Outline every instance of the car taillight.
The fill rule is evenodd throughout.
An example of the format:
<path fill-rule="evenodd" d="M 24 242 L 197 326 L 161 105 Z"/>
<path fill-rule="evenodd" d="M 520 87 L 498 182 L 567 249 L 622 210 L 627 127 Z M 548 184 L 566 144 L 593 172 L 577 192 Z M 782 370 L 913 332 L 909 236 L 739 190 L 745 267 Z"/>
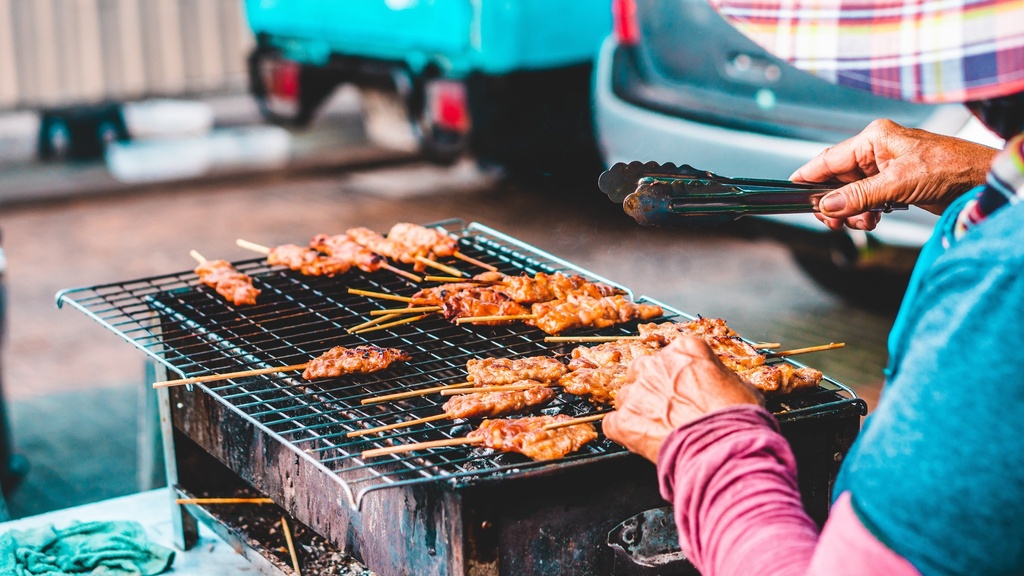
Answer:
<path fill-rule="evenodd" d="M 465 85 L 461 82 L 455 81 L 437 80 L 428 84 L 427 91 L 427 99 L 431 118 L 435 125 L 448 130 L 463 133 L 469 130 L 470 120 L 468 105 L 468 98 Z"/>
<path fill-rule="evenodd" d="M 640 33 L 639 24 L 636 15 L 636 5 L 635 0 L 613 0 L 612 4 L 613 22 L 613 27 L 616 38 L 620 45 L 635 45 L 639 43 L 640 39 Z"/>
<path fill-rule="evenodd" d="M 270 70 L 270 75 L 268 87 L 270 94 L 278 98 L 291 99 L 297 98 L 300 88 L 299 83 L 300 67 L 298 63 L 288 60 L 278 60 L 272 62 Z"/>

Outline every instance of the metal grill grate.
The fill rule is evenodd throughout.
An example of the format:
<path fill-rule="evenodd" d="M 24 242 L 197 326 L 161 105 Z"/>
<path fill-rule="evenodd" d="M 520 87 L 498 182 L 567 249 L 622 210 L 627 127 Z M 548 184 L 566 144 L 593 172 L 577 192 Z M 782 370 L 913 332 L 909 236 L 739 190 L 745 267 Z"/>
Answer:
<path fill-rule="evenodd" d="M 395 307 L 395 303 L 348 294 L 349 287 L 408 296 L 422 287 L 386 270 L 371 275 L 354 270 L 336 278 L 312 277 L 266 265 L 263 259 L 235 263 L 238 269 L 252 276 L 262 292 L 255 306 L 232 307 L 189 272 L 100 286 L 66 290 L 57 295 L 58 305 L 69 302 L 183 377 L 303 363 L 336 345 L 355 346 L 368 343 L 404 349 L 414 360 L 376 373 L 307 382 L 294 372 L 248 377 L 196 386 L 195 394 L 207 393 L 336 475 L 350 493 L 354 508 L 369 491 L 396 485 L 441 480 L 473 484 L 550 467 L 566 467 L 624 454 L 624 449 L 603 437 L 558 462 L 535 462 L 516 454 L 495 453 L 485 448 L 462 446 L 363 460 L 359 453 L 370 448 L 463 436 L 473 428 L 463 421 L 445 420 L 349 439 L 348 432 L 441 413 L 444 399 L 434 395 L 363 406 L 359 401 L 370 396 L 465 381 L 465 363 L 472 358 L 566 354 L 576 344 L 545 343 L 543 332 L 521 323 L 493 327 L 453 325 L 439 317 L 361 335 L 348 333 L 345 329 L 371 318 L 370 311 Z M 615 284 L 487 227 L 455 220 L 435 224 L 459 239 L 459 251 L 493 265 L 508 274 L 564 271 Z M 768 403 L 782 421 L 855 397 L 847 387 L 827 378 L 819 390 Z M 562 392 L 541 412 L 581 415 L 595 410 L 586 400 Z M 636 333 L 635 323 L 601 331 L 603 335 Z M 693 318 L 663 305 L 667 315 Z M 468 264 L 453 260 L 451 264 L 467 270 Z"/>

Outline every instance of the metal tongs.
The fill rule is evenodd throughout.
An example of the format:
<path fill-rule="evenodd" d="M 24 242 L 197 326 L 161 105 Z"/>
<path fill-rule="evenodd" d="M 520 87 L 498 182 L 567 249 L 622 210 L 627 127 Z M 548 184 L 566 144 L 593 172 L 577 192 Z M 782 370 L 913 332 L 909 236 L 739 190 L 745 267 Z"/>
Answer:
<path fill-rule="evenodd" d="M 617 163 L 599 176 L 598 187 L 614 202 L 623 204 L 623 209 L 641 225 L 654 226 L 670 224 L 693 225 L 718 224 L 734 220 L 746 215 L 787 214 L 817 212 L 820 198 L 843 184 L 839 183 L 804 184 L 781 180 L 727 178 L 686 165 L 678 166 L 672 163 L 659 164 L 654 162 L 643 163 L 635 161 L 628 164 Z M 888 212 L 907 209 L 906 205 L 891 202 L 872 211 Z"/>

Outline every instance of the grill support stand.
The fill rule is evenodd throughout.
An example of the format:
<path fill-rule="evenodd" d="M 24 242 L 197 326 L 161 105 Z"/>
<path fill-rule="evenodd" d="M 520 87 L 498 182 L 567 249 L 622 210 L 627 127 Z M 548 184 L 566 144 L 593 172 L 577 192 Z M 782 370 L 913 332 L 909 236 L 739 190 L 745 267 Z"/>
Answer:
<path fill-rule="evenodd" d="M 168 389 L 162 387 L 157 393 L 162 441 L 164 453 L 165 469 L 169 495 L 172 512 L 171 516 L 172 524 L 175 535 L 175 544 L 183 550 L 189 550 L 198 542 L 199 534 L 199 528 L 197 519 L 186 511 L 185 507 L 176 503 L 177 494 L 173 488 L 178 485 L 178 475 L 170 401 L 170 395 Z M 156 377 L 162 380 L 166 378 L 166 369 L 162 366 L 157 366 L 154 372 Z"/>

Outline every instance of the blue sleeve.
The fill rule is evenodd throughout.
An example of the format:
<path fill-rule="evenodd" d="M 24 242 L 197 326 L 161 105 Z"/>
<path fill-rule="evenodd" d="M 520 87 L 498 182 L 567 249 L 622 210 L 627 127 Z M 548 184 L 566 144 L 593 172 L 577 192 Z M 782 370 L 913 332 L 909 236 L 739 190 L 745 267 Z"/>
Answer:
<path fill-rule="evenodd" d="M 893 365 L 882 399 L 844 463 L 838 487 L 851 491 L 853 507 L 872 533 L 925 574 L 1020 574 L 1024 569 L 1024 464 L 1020 460 L 1024 431 L 1024 374 L 1019 363 L 1024 356 L 1024 209 L 1020 204 L 993 217 L 978 234 L 938 258 L 924 273 L 916 296 L 900 311 L 903 322 L 899 361 Z"/>

